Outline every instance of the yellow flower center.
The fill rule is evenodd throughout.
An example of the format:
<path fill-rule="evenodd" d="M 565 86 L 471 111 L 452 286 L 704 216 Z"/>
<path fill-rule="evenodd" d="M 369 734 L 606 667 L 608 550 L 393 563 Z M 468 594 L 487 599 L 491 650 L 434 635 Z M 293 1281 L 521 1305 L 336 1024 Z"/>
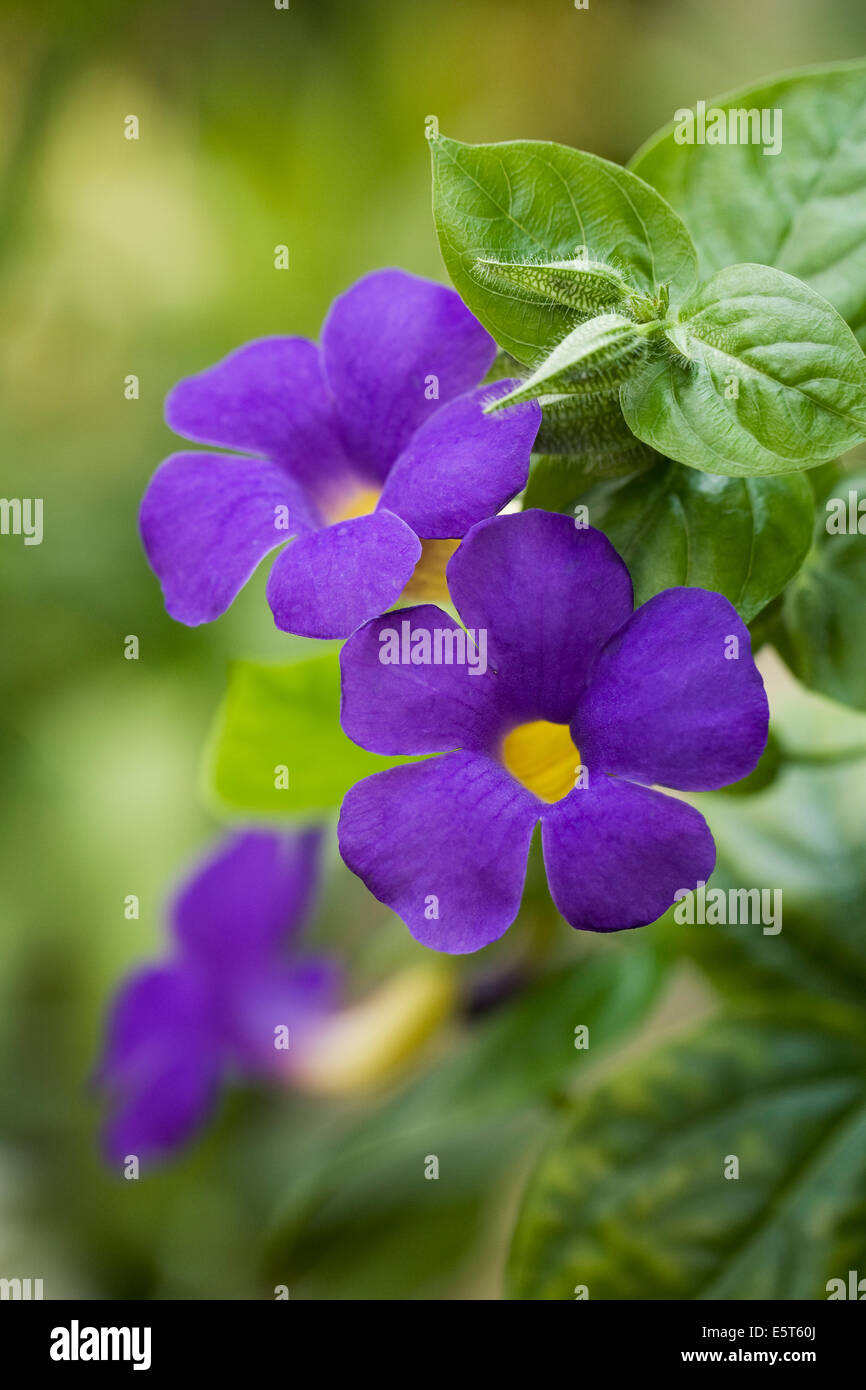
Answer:
<path fill-rule="evenodd" d="M 444 539 L 421 539 L 422 552 L 412 575 L 397 603 L 412 602 L 449 602 L 449 596 L 445 570 L 448 562 L 460 543 L 460 540 Z"/>
<path fill-rule="evenodd" d="M 455 539 L 421 539 L 422 552 L 411 577 L 396 604 L 427 602 L 449 602 L 449 597 L 445 573 L 447 564 L 460 542 Z M 382 490 L 365 484 L 357 484 L 343 492 L 323 508 L 326 524 L 334 525 L 370 514 L 376 509 Z"/>
<path fill-rule="evenodd" d="M 331 525 L 373 513 L 382 491 L 369 485 L 356 485 L 336 498 L 333 503 L 325 508 L 326 521 Z"/>
<path fill-rule="evenodd" d="M 502 742 L 501 759 L 504 765 L 513 776 L 543 801 L 550 803 L 560 800 L 572 791 L 581 765 L 580 754 L 572 739 L 568 725 L 539 720 L 520 725 L 510 731 Z"/>

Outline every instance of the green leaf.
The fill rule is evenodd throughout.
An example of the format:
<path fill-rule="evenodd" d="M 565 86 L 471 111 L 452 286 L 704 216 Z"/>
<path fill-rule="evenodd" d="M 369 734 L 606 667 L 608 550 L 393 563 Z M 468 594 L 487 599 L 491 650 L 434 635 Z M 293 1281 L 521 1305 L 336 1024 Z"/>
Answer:
<path fill-rule="evenodd" d="M 630 168 L 653 185 L 682 216 L 697 245 L 703 277 L 735 262 L 752 261 L 772 265 L 804 280 L 837 308 L 866 347 L 866 61 L 793 72 L 710 101 L 708 107 L 783 111 L 781 153 L 766 157 L 754 144 L 688 145 L 675 142 L 673 122 L 651 138 L 631 161 Z"/>
<path fill-rule="evenodd" d="M 866 357 L 844 320 L 826 301 L 795 278 L 765 266 L 743 264 L 722 269 L 692 295 L 664 335 L 679 356 L 660 355 L 649 358 L 621 387 L 622 410 L 632 431 L 646 443 L 679 462 L 707 472 L 737 476 L 789 472 L 829 461 L 866 436 Z"/>
<path fill-rule="evenodd" d="M 713 831 L 718 856 L 710 887 L 729 894 L 732 889 L 757 889 L 767 893 L 764 921 L 677 922 L 677 908 L 660 923 L 656 940 L 676 955 L 686 954 L 696 961 L 715 987 L 736 1000 L 766 1001 L 796 998 L 822 1008 L 838 1020 L 844 1009 L 864 1032 L 863 1002 L 866 997 L 866 804 L 863 775 L 866 762 L 854 760 L 829 770 L 784 764 L 776 783 L 759 797 L 729 800 L 725 795 L 703 797 L 701 806 Z M 723 916 L 756 916 L 727 910 L 728 896 Z M 767 920 L 775 906 L 776 923 Z"/>
<path fill-rule="evenodd" d="M 411 1152 L 395 1138 L 379 1151 L 357 1151 L 353 1168 L 346 1170 L 340 1183 L 322 1189 L 298 1229 L 282 1231 L 266 1255 L 266 1283 L 288 1284 L 292 1300 L 431 1300 L 451 1297 L 465 1268 L 472 1275 L 474 1264 L 489 1265 L 502 1257 L 488 1249 L 497 1206 L 507 1199 L 506 1178 L 537 1133 L 524 1115 L 496 1121 L 480 1146 L 473 1134 L 442 1135 L 432 1127 L 418 1134 Z M 425 1156 L 434 1154 L 440 1165 L 439 1180 L 425 1180 Z"/>
<path fill-rule="evenodd" d="M 866 536 L 857 531 L 828 535 L 826 505 L 820 508 L 816 541 L 799 575 L 784 596 L 780 624 L 773 639 L 792 672 L 809 688 L 861 710 L 866 710 L 866 624 L 861 617 L 866 596 Z M 866 472 L 841 478 L 832 492 L 847 509 L 849 491 L 866 500 Z"/>
<path fill-rule="evenodd" d="M 664 589 L 677 586 L 706 588 L 725 594 L 747 623 L 784 588 L 797 572 L 810 548 L 813 525 L 813 495 L 806 479 L 802 474 L 741 479 L 703 474 L 665 460 L 639 474 L 586 485 L 579 473 L 569 488 L 567 469 L 560 460 L 541 460 L 533 469 L 525 504 L 570 513 L 578 503 L 587 507 L 589 524 L 604 531 L 630 569 L 638 605 Z"/>
<path fill-rule="evenodd" d="M 361 1117 L 330 1128 L 286 1157 L 287 1188 L 269 1239 L 268 1266 L 277 1280 L 290 1283 L 293 1297 L 357 1297 L 398 1298 L 448 1295 L 447 1280 L 494 1218 L 503 1198 L 502 1183 L 549 1124 L 549 1101 L 638 1021 L 657 997 L 660 976 L 654 951 L 641 947 L 595 953 L 541 979 L 525 993 L 461 1030 L 448 1054 L 378 1107 L 366 1106 Z M 439 1181 L 424 1180 L 424 1160 L 429 1153 L 439 1158 Z M 576 1050 L 574 1029 L 581 1023 L 589 1028 L 590 1050 Z"/>
<path fill-rule="evenodd" d="M 532 264 L 573 259 L 583 246 L 588 257 L 623 278 L 637 293 L 656 300 L 667 283 L 676 303 L 695 282 L 695 253 L 682 222 L 653 188 L 613 163 L 554 143 L 530 141 L 471 146 L 440 136 L 431 139 L 435 219 L 445 265 L 459 294 L 501 346 L 525 365 L 533 366 L 585 316 L 581 310 L 541 296 L 537 287 L 509 282 L 485 263 L 500 262 Z"/>
<path fill-rule="evenodd" d="M 866 1201 L 866 1061 L 860 1046 L 843 1034 L 810 1025 L 738 1018 L 713 1024 L 662 1049 L 608 1081 L 578 1103 L 531 1177 L 517 1222 L 509 1264 L 510 1294 L 520 1299 L 574 1299 L 576 1286 L 587 1286 L 589 1299 L 825 1299 L 828 1279 L 846 1276 L 852 1252 L 847 1229 Z M 739 1160 L 739 1177 L 724 1177 L 731 1155 Z M 862 1265 L 866 1248 L 855 1252 Z"/>
<path fill-rule="evenodd" d="M 339 807 L 345 792 L 357 781 L 373 773 L 414 759 L 381 757 L 362 750 L 346 737 L 340 725 L 340 670 L 336 651 L 308 660 L 282 666 L 240 661 L 230 667 L 228 689 L 211 742 L 208 778 L 220 803 L 236 810 L 257 815 L 310 819 Z M 288 769 L 288 788 L 279 788 L 275 781 L 279 767 Z"/>

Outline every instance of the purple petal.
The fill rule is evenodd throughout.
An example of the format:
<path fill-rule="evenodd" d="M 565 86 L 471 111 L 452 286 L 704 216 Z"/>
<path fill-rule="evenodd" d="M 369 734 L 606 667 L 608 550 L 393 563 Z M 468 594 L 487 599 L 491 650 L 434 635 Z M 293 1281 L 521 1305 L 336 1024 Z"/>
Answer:
<path fill-rule="evenodd" d="M 332 959 L 310 957 L 299 966 L 288 966 L 279 961 L 252 967 L 242 973 L 225 1001 L 225 1030 L 227 1042 L 237 1063 L 245 1073 L 259 1076 L 290 1075 L 319 1024 L 338 1007 L 343 989 L 343 973 Z"/>
<path fill-rule="evenodd" d="M 232 976 L 242 962 L 259 961 L 300 928 L 310 909 L 315 888 L 320 835 L 316 832 L 294 835 L 254 831 L 230 835 L 214 854 L 210 855 L 181 888 L 172 907 L 173 932 L 186 956 L 197 961 L 208 972 Z"/>
<path fill-rule="evenodd" d="M 541 409 L 536 401 L 496 414 L 484 415 L 482 405 L 506 393 L 516 382 L 502 381 L 455 399 L 441 408 L 420 427 L 396 461 L 388 477 L 379 503 L 399 515 L 421 536 L 428 538 L 460 538 L 472 525 L 495 514 L 526 485 L 530 455 L 541 420 Z"/>
<path fill-rule="evenodd" d="M 484 648 L 477 648 L 458 624 L 436 605 L 423 605 L 387 614 L 365 625 L 350 638 L 341 651 L 341 724 L 348 736 L 365 749 L 382 754 L 420 754 L 447 751 L 454 748 L 491 749 L 501 729 L 496 700 L 496 676 L 487 668 Z M 414 642 L 416 657 L 424 654 L 420 647 L 428 633 L 430 662 L 411 662 Z M 444 658 L 462 654 L 473 661 L 447 664 Z M 399 664 L 386 660 L 399 649 Z"/>
<path fill-rule="evenodd" d="M 177 965 L 145 966 L 132 975 L 119 990 L 109 1017 L 103 1058 L 98 1074 L 101 1079 L 108 1080 L 125 1075 L 139 1066 L 143 1055 L 157 1050 L 184 1035 L 190 1039 L 207 1034 L 212 1022 L 209 1010 L 207 986 L 203 978 L 195 969 L 189 970 Z"/>
<path fill-rule="evenodd" d="M 351 456 L 381 480 L 420 426 L 445 403 L 477 386 L 495 357 L 495 344 L 453 290 L 392 268 L 367 275 L 334 302 L 321 334 L 326 374 L 334 398 L 344 440 Z"/>
<path fill-rule="evenodd" d="M 202 1053 L 198 1055 L 163 1055 L 137 1087 L 124 1093 L 106 1122 L 103 1132 L 103 1149 L 109 1163 L 123 1163 L 127 1156 L 134 1155 L 141 1160 L 164 1157 L 185 1144 L 203 1127 L 216 1104 L 219 1081 L 219 1067 L 213 1055 Z"/>
<path fill-rule="evenodd" d="M 116 1001 L 109 1024 L 105 1053 L 97 1078 L 108 1093 L 111 1110 L 104 1132 L 104 1148 L 109 1161 L 120 1162 L 130 1153 L 142 1158 L 159 1157 L 185 1142 L 204 1121 L 215 1103 L 222 1061 L 209 994 L 202 978 L 194 971 L 175 966 L 149 967 L 132 977 L 122 989 Z"/>
<path fill-rule="evenodd" d="M 671 905 L 678 890 L 693 890 L 700 880 L 708 880 L 715 864 L 715 844 L 704 819 L 692 806 L 660 792 L 590 772 L 590 783 L 547 809 L 542 824 L 542 843 L 550 890 L 557 908 L 574 928 L 607 931 L 643 926 L 658 919 Z"/>
<path fill-rule="evenodd" d="M 318 347 L 300 337 L 272 337 L 247 343 L 210 368 L 179 382 L 167 398 L 165 414 L 170 429 L 195 442 L 264 456 L 283 465 L 297 481 L 318 498 L 328 495 L 328 484 L 343 479 L 351 467 L 341 442 L 332 401 L 325 381 Z"/>
<path fill-rule="evenodd" d="M 590 528 L 577 529 L 568 517 L 535 509 L 485 520 L 473 528 L 449 562 L 447 573 L 450 594 L 466 627 L 487 629 L 489 659 L 510 692 L 515 723 L 540 718 L 555 723 L 569 723 L 598 652 L 632 612 L 632 586 L 626 567 L 603 533 Z"/>
<path fill-rule="evenodd" d="M 364 622 L 379 615 L 397 600 L 412 574 L 421 553 L 420 541 L 405 523 L 389 512 L 381 511 L 336 524 L 314 534 L 303 535 L 280 554 L 271 572 L 266 592 L 278 628 L 306 637 L 331 638 L 347 637 Z"/>
<path fill-rule="evenodd" d="M 193 627 L 223 614 L 264 556 L 290 536 L 316 523 L 303 492 L 279 467 L 266 461 L 219 454 L 183 453 L 171 456 L 158 468 L 143 499 L 140 517 L 141 534 L 148 561 L 162 584 L 167 611 L 177 620 Z M 288 507 L 289 528 L 277 529 L 284 515 L 276 509 Z"/>
<path fill-rule="evenodd" d="M 479 755 L 459 752 L 378 773 L 354 786 L 345 797 L 339 823 L 340 851 L 349 868 L 360 877 L 375 896 L 401 916 L 416 939 L 433 949 L 458 954 L 474 951 L 501 937 L 519 911 L 530 840 L 538 815 L 538 802 L 499 765 Z"/>
<path fill-rule="evenodd" d="M 749 632 L 726 597 L 695 588 L 673 588 L 658 594 L 641 607 L 607 645 L 597 663 L 589 685 L 574 716 L 572 732 L 586 767 L 642 782 L 655 783 L 686 790 L 712 790 L 743 778 L 754 768 L 766 744 L 769 712 L 762 679 L 752 659 Z"/>

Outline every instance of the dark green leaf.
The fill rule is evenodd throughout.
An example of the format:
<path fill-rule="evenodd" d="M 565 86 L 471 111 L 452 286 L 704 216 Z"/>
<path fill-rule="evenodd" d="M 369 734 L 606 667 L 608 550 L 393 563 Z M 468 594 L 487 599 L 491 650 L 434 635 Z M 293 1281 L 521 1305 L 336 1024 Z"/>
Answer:
<path fill-rule="evenodd" d="M 273 1231 L 268 1260 L 275 1277 L 291 1284 L 293 1297 L 418 1297 L 441 1291 L 442 1278 L 458 1265 L 502 1201 L 502 1181 L 540 1136 L 550 1116 L 547 1104 L 642 1016 L 656 997 L 660 977 L 653 951 L 632 948 L 594 954 L 544 978 L 523 995 L 464 1029 L 447 1056 L 379 1107 L 290 1156 L 286 1194 Z M 430 1153 L 439 1159 L 439 1180 L 424 1179 L 424 1160 Z M 589 1029 L 589 1050 L 575 1049 L 575 1028 L 584 1023 Z"/>
<path fill-rule="evenodd" d="M 639 605 L 665 588 L 681 585 L 715 590 L 729 598 L 746 622 L 752 619 L 795 575 L 810 547 L 813 523 L 813 495 L 803 474 L 742 479 L 702 474 L 666 460 L 636 475 L 593 484 L 565 461 L 545 459 L 534 465 L 525 504 L 571 513 L 577 503 L 587 506 L 589 523 L 605 532 L 629 567 Z"/>
<path fill-rule="evenodd" d="M 577 1286 L 587 1286 L 589 1299 L 825 1299 L 828 1279 L 848 1274 L 847 1226 L 866 1201 L 866 1061 L 859 1046 L 843 1035 L 805 1024 L 736 1019 L 712 1024 L 656 1052 L 575 1104 L 567 1124 L 543 1156 L 528 1185 L 513 1240 L 509 1268 L 511 1295 L 524 1299 L 574 1299 Z M 724 1176 L 733 1156 L 739 1161 L 739 1177 Z"/>
<path fill-rule="evenodd" d="M 829 517 L 825 504 L 820 507 L 816 541 L 800 573 L 785 594 L 780 624 L 773 638 L 791 670 L 806 686 L 843 703 L 866 711 L 866 624 L 863 620 L 863 606 L 866 601 L 866 515 L 863 519 L 864 535 L 857 530 L 828 534 L 826 527 Z M 866 499 L 866 473 L 842 477 L 834 486 L 832 496 L 848 514 L 850 493 L 854 493 L 854 525 L 860 525 L 856 512 L 859 499 Z"/>

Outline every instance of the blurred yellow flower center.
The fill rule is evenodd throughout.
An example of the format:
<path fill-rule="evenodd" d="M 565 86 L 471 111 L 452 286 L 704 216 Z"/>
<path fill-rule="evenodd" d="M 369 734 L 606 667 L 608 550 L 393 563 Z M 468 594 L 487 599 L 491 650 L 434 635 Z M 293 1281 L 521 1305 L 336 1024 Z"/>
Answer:
<path fill-rule="evenodd" d="M 448 562 L 460 543 L 459 540 L 445 539 L 421 539 L 422 553 L 399 601 L 424 602 L 449 602 L 449 597 L 445 570 Z"/>
<path fill-rule="evenodd" d="M 571 737 L 569 726 L 540 720 L 518 725 L 505 737 L 501 749 L 501 760 L 511 774 L 538 797 L 548 803 L 558 801 L 573 790 L 581 761 L 579 752 Z"/>
<path fill-rule="evenodd" d="M 331 506 L 326 507 L 326 520 L 332 525 L 372 513 L 378 502 L 382 490 L 366 485 L 360 485 L 341 495 Z"/>

